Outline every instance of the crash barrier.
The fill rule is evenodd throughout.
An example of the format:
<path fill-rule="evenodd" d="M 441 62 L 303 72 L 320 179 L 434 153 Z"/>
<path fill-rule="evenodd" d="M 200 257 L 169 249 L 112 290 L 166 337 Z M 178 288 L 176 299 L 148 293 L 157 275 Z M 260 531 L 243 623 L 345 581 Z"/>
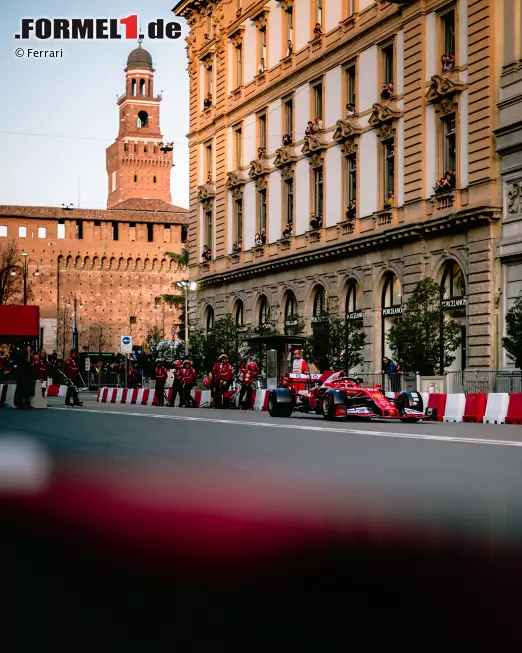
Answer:
<path fill-rule="evenodd" d="M 446 403 L 443 421 L 446 422 L 462 422 L 466 403 L 466 396 L 462 393 L 457 394 L 448 394 L 446 398 Z"/>
<path fill-rule="evenodd" d="M 486 411 L 487 403 L 487 393 L 469 393 L 466 397 L 466 401 L 463 418 L 463 422 L 482 423 Z"/>
<path fill-rule="evenodd" d="M 427 409 L 427 414 L 431 414 L 432 418 L 436 421 L 443 421 L 446 406 L 447 396 L 444 394 L 434 393 L 429 394 Z"/>
<path fill-rule="evenodd" d="M 505 423 L 509 405 L 509 394 L 505 393 L 489 393 L 486 410 L 483 420 L 484 423 L 500 424 Z"/>
<path fill-rule="evenodd" d="M 11 408 L 15 408 L 15 398 L 16 386 L 15 382 L 10 384 L 0 384 L 0 407 Z M 38 409 L 47 408 L 47 405 L 43 396 L 42 395 L 42 386 L 40 381 L 36 381 L 34 395 L 31 400 L 31 407 Z"/>
<path fill-rule="evenodd" d="M 97 402 L 104 403 L 110 403 L 142 405 L 157 405 L 155 390 L 147 389 L 135 389 L 109 388 L 105 387 L 100 389 L 97 396 Z M 205 408 L 210 408 L 211 392 L 208 390 L 192 390 L 191 395 L 194 401 L 194 407 Z M 255 390 L 253 394 L 254 410 L 264 411 L 268 410 L 268 401 L 269 391 L 265 390 Z M 169 390 L 165 398 L 167 403 L 171 401 L 173 394 L 173 390 Z M 239 392 L 235 397 L 235 402 L 237 407 L 239 400 Z"/>
<path fill-rule="evenodd" d="M 515 393 L 510 395 L 510 399 L 507 413 L 505 421 L 506 424 L 522 424 L 522 393 Z"/>

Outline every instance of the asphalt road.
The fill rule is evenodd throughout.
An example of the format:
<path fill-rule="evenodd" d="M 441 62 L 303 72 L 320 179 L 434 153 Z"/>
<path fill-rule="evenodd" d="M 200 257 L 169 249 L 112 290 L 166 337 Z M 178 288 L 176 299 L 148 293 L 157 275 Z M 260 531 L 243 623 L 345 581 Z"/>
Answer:
<path fill-rule="evenodd" d="M 4 582 L 12 613 L 5 621 L 13 628 L 13 650 L 53 650 L 80 637 L 93 649 L 101 641 L 120 650 L 161 650 L 174 647 L 184 651 L 268 650 L 275 647 L 304 651 L 337 651 L 339 641 L 361 641 L 365 650 L 390 648 L 396 642 L 402 650 L 439 650 L 450 641 L 456 650 L 520 650 L 519 600 L 522 577 L 522 427 L 456 424 L 407 424 L 387 422 L 327 422 L 311 415 L 272 420 L 267 413 L 109 405 L 87 400 L 83 408 L 65 408 L 62 401 L 50 399 L 47 411 L 0 410 L 0 531 L 0 552 L 7 563 Z M 42 477 L 19 505 L 8 484 L 33 483 L 36 470 Z M 44 461 L 49 461 L 52 481 L 47 487 Z M 21 457 L 11 446 L 31 445 Z"/>
<path fill-rule="evenodd" d="M 335 505 L 349 504 L 353 510 L 353 498 L 358 497 L 362 503 L 388 507 L 406 518 L 428 523 L 442 519 L 454 528 L 469 529 L 501 537 L 522 533 L 522 428 L 517 426 L 456 424 L 403 424 L 399 422 L 325 422 L 321 417 L 298 415 L 285 419 L 273 419 L 267 413 L 163 408 L 104 404 L 86 400 L 83 408 L 64 408 L 62 401 L 49 400 L 49 410 L 24 412 L 13 410 L 0 412 L 0 432 L 27 435 L 36 440 L 62 465 L 70 461 L 87 461 L 112 468 L 131 465 L 136 469 L 171 464 L 198 474 L 198 470 L 218 472 L 241 483 L 247 478 L 261 477 L 268 486 L 282 483 L 298 496 L 328 496 Z"/>

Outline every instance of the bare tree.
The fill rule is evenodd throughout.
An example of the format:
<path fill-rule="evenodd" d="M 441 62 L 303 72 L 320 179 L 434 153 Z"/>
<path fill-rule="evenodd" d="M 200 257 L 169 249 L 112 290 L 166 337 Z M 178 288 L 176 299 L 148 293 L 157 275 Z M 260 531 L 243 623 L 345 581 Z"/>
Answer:
<path fill-rule="evenodd" d="M 106 335 L 106 328 L 100 323 L 89 326 L 89 350 L 97 351 L 100 355 L 103 352 L 107 340 Z M 102 360 L 100 357 L 98 368 L 98 387 L 101 387 L 102 383 L 103 368 L 102 364 Z"/>
<path fill-rule="evenodd" d="M 9 239 L 4 247 L 0 247 L 0 304 L 16 303 L 22 293 L 23 283 L 23 276 L 19 269 L 19 257 L 20 255 L 17 244 L 16 239 Z M 11 272 L 16 272 L 15 276 Z"/>

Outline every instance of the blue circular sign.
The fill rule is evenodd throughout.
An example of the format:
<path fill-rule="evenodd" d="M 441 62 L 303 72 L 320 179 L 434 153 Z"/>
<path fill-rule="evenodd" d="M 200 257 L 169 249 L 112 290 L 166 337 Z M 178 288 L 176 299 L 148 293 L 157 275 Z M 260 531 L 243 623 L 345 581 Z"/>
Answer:
<path fill-rule="evenodd" d="M 122 338 L 122 339 L 123 344 L 127 345 L 130 344 L 131 340 L 130 337 L 126 336 Z"/>

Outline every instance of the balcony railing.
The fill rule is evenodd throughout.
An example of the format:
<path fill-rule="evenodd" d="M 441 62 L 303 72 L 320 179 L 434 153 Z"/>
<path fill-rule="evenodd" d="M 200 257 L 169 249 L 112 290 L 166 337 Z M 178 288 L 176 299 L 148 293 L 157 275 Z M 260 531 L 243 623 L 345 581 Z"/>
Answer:
<path fill-rule="evenodd" d="M 378 211 L 374 213 L 373 217 L 375 224 L 375 228 L 384 228 L 394 224 L 398 224 L 398 215 L 397 210 L 393 207 L 386 207 L 382 210 Z"/>
<path fill-rule="evenodd" d="M 351 235 L 355 232 L 355 220 L 349 220 L 351 221 L 346 221 L 341 224 L 341 234 L 342 236 Z"/>
<path fill-rule="evenodd" d="M 442 211 L 446 210 L 451 209 L 455 206 L 455 193 L 452 189 L 452 191 L 445 193 L 432 196 L 431 201 L 436 211 Z"/>

